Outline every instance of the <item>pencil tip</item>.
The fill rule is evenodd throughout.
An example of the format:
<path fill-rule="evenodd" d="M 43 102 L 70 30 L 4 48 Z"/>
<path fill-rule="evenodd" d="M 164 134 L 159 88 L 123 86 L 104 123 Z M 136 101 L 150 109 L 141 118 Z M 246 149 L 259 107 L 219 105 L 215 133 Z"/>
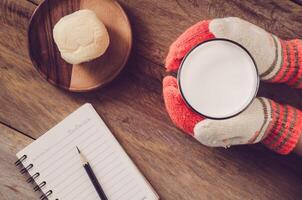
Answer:
<path fill-rule="evenodd" d="M 76 147 L 78 151 L 78 153 L 81 153 L 78 147 L 76 145 Z"/>

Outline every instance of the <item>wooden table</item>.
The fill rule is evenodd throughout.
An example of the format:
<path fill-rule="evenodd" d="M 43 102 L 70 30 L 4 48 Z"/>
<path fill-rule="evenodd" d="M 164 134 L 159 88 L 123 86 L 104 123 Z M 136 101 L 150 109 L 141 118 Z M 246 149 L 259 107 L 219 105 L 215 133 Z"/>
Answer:
<path fill-rule="evenodd" d="M 161 80 L 165 74 L 163 62 L 169 45 L 181 32 L 194 23 L 203 19 L 228 16 L 237 16 L 250 21 L 285 39 L 297 37 L 302 38 L 302 6 L 291 1 L 279 0 L 254 1 L 222 0 L 119 0 L 130 18 L 134 33 L 134 50 L 126 68 L 119 78 L 105 88 L 94 92 L 79 94 L 65 92 L 51 85 L 41 78 L 32 65 L 27 54 L 26 31 L 31 14 L 42 0 L 0 0 L 0 146 L 0 200 L 15 200 L 38 199 L 39 195 L 32 192 L 32 186 L 25 183 L 25 177 L 21 176 L 13 164 L 16 159 L 15 153 L 40 136 L 74 110 L 85 102 L 91 102 L 95 107 L 124 148 L 156 190 L 162 199 L 180 200 L 223 199 L 302 199 L 302 159 L 294 155 L 280 156 L 259 145 L 233 147 L 229 150 L 208 148 L 200 144 L 174 127 L 165 111 L 162 96 Z M 302 109 L 302 92 L 280 85 L 261 84 L 260 94 L 267 97 L 273 97 L 282 103 L 287 102 Z"/>

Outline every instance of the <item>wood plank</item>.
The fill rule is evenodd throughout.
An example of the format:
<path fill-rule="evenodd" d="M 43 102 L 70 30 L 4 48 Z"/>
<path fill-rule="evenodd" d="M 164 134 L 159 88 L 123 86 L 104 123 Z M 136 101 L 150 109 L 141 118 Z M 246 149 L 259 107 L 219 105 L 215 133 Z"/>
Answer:
<path fill-rule="evenodd" d="M 36 138 L 66 116 L 81 104 L 87 101 L 92 103 L 129 154 L 163 199 L 243 199 L 298 199 L 302 192 L 301 171 L 302 161 L 295 156 L 283 157 L 272 153 L 260 146 L 253 146 L 235 147 L 228 150 L 220 149 L 210 149 L 199 144 L 191 138 L 183 134 L 173 126 L 164 109 L 161 93 L 161 79 L 165 74 L 163 68 L 155 63 L 161 63 L 169 43 L 183 30 L 174 28 L 171 24 L 168 28 L 162 26 L 179 20 L 180 26 L 184 28 L 194 21 L 185 21 L 190 18 L 178 7 L 171 9 L 175 5 L 174 1 L 154 2 L 151 6 L 151 1 L 136 1 L 137 5 L 132 1 L 123 1 L 134 24 L 137 39 L 134 54 L 126 69 L 120 77 L 109 86 L 102 90 L 84 94 L 67 93 L 55 88 L 39 77 L 33 68 L 26 54 L 25 24 L 28 17 L 27 13 L 34 10 L 34 3 L 26 6 L 27 11 L 19 11 L 12 14 L 20 25 L 16 26 L 10 18 L 5 17 L 1 22 L 0 37 L 0 65 L 1 75 L 0 120 Z M 199 10 L 206 11 L 208 18 L 226 6 L 231 11 L 228 3 L 221 3 L 222 8 L 218 8 L 215 4 L 210 4 L 209 10 L 200 7 L 200 2 L 187 1 L 186 9 L 193 7 L 193 14 Z M 5 2 L 15 3 L 18 8 L 20 0 L 0 1 L 1 9 Z M 155 34 L 161 27 L 151 29 L 152 25 L 161 25 L 163 29 L 162 34 Z M 152 59 L 152 63 L 139 55 L 144 53 L 148 59 Z M 171 13 L 180 13 L 181 18 L 177 15 L 171 18 Z M 10 33 L 13 37 L 3 36 Z M 275 12 L 282 12 L 277 7 Z M 273 86 L 278 91 L 279 86 Z M 158 16 L 152 17 L 155 12 Z M 3 19 L 2 13 L 0 9 L 0 15 Z M 153 10 L 153 15 L 148 9 Z M 148 17 L 149 21 L 145 23 Z"/>
<path fill-rule="evenodd" d="M 27 44 L 26 31 L 31 13 L 35 10 L 36 6 L 29 1 L 9 0 L 0 1 L 0 19 L 1 24 L 0 35 L 0 61 L 1 77 L 0 82 L 2 90 L 0 94 L 2 105 L 0 109 L 0 121 L 32 136 L 36 137 L 60 120 L 63 116 L 72 111 L 82 102 L 77 103 L 76 98 L 77 94 L 66 93 L 50 85 L 41 77 L 33 67 L 30 61 L 27 50 Z"/>
<path fill-rule="evenodd" d="M 32 4 L 33 3 L 25 0 L 18 1 L 16 0 L 2 0 L 0 6 L 1 11 L 0 16 L 1 21 L 4 22 L 8 23 L 15 26 L 25 27 L 28 22 L 31 15 L 36 7 L 36 6 Z"/>
<path fill-rule="evenodd" d="M 302 5 L 302 0 L 291 0 L 294 2 L 300 5 Z"/>
<path fill-rule="evenodd" d="M 133 26 L 135 37 L 135 42 L 139 50 L 139 54 L 157 63 L 162 65 L 168 49 L 167 47 L 187 28 L 193 24 L 201 20 L 215 18 L 219 17 L 234 16 L 240 17 L 268 30 L 283 38 L 287 38 L 302 37 L 301 28 L 302 30 L 302 7 L 290 1 L 282 1 L 274 0 L 266 1 L 258 1 L 250 0 L 246 1 L 234 0 L 227 1 L 213 0 L 192 1 L 188 0 L 179 1 L 171 0 L 164 1 L 142 0 L 133 1 L 129 0 L 120 0 L 128 13 Z"/>
<path fill-rule="evenodd" d="M 200 20 L 205 19 L 209 19 L 217 17 L 234 16 L 241 17 L 266 29 L 283 38 L 287 38 L 302 37 L 300 31 L 302 27 L 302 20 L 300 20 L 302 16 L 302 7 L 290 1 L 268 1 L 256 2 L 251 0 L 244 3 L 237 0 L 233 0 L 226 2 L 220 2 L 219 0 L 209 1 L 176 1 L 172 0 L 166 1 L 164 4 L 150 0 L 128 1 L 130 0 L 119 0 L 127 12 L 131 20 L 134 31 L 135 47 L 137 53 L 162 66 L 168 47 L 172 41 L 188 27 Z M 31 2 L 39 3 L 43 0 L 31 0 Z M 15 0 L 9 2 L 20 2 Z M 156 14 L 156 17 L 152 17 Z"/>
<path fill-rule="evenodd" d="M 97 110 L 102 112 L 102 115 L 126 150 L 131 156 L 159 193 L 165 199 L 199 199 L 202 197 L 206 197 L 210 199 L 218 199 L 222 197 L 226 199 L 241 199 L 242 197 L 263 199 L 277 198 L 283 195 L 295 194 L 291 196 L 282 196 L 285 198 L 294 199 L 300 189 L 293 191 L 282 190 L 278 195 L 278 184 L 282 183 L 279 173 L 288 177 L 281 177 L 291 182 L 295 175 L 289 179 L 288 172 L 293 172 L 292 167 L 301 162 L 296 156 L 291 160 L 281 160 L 286 159 L 267 151 L 261 146 L 232 148 L 230 152 L 222 149 L 210 149 L 200 145 L 191 138 L 184 135 L 173 127 L 168 117 L 161 109 L 163 106 L 162 102 L 155 102 L 159 100 L 156 87 L 160 87 L 160 83 L 149 84 L 143 77 L 138 80 L 127 81 L 128 85 L 120 91 L 127 90 L 127 93 L 120 93 L 119 99 L 124 99 L 123 95 L 137 94 L 138 101 L 134 100 L 133 104 L 138 104 L 144 102 L 141 106 L 124 105 L 114 104 L 114 110 L 120 110 L 118 119 L 111 115 L 112 110 L 104 112 L 104 107 L 100 108 L 97 104 Z M 157 109 L 158 115 L 152 114 L 145 100 L 149 98 L 150 105 Z M 283 167 L 278 168 L 282 162 L 285 164 L 289 161 L 289 168 L 283 171 Z M 302 185 L 301 181 L 297 178 L 296 185 L 298 188 Z M 141 113 L 140 107 L 146 110 L 147 116 Z M 147 65 L 147 62 L 140 61 L 140 63 Z M 112 88 L 121 86 L 117 83 Z M 137 86 L 146 84 L 143 88 Z M 137 85 L 134 87 L 131 82 Z M 299 172 L 298 167 L 295 172 Z M 248 189 L 242 186 L 248 186 Z"/>
<path fill-rule="evenodd" d="M 231 0 L 227 1 L 215 0 L 184 0 L 180 1 L 170 0 L 163 1 L 145 0 L 118 0 L 126 10 L 131 22 L 135 37 L 134 42 L 138 50 L 137 53 L 161 65 L 163 65 L 168 48 L 167 47 L 187 28 L 198 21 L 206 19 L 211 19 L 219 17 L 234 16 L 243 18 L 285 39 L 298 37 L 302 37 L 301 28 L 302 30 L 302 7 L 295 3 L 290 1 L 280 1 L 276 0 L 262 1 L 248 0 L 243 2 L 239 0 Z M 35 0 L 36 4 L 42 2 L 42 0 Z"/>
<path fill-rule="evenodd" d="M 26 183 L 26 176 L 20 175 L 18 168 L 14 167 L 14 162 L 18 159 L 15 155 L 17 152 L 33 141 L 32 139 L 24 135 L 23 135 L 16 131 L 7 127 L 0 123 L 0 158 L 1 162 L 0 169 L 0 196 L 2 200 L 12 200 L 10 199 L 19 200 L 30 200 L 39 198 L 39 194 L 33 192 L 33 185 Z"/>
<path fill-rule="evenodd" d="M 1 94 L 4 107 L 0 108 L 1 112 L 0 116 L 0 120 L 25 132 L 33 136 L 37 136 L 53 125 L 65 115 L 73 110 L 82 103 L 87 100 L 87 95 L 66 93 L 53 87 L 48 85 L 47 81 L 42 80 L 33 68 L 27 56 L 26 43 L 26 24 L 29 19 L 28 13 L 34 11 L 35 5 L 28 3 L 22 4 L 21 11 L 18 10 L 21 5 L 19 0 L 13 0 L 9 1 L 5 0 L 0 3 L 1 8 L 6 8 L 13 11 L 12 17 L 7 17 L 3 15 L 6 11 L 0 13 L 4 22 L 0 31 L 0 39 L 1 77 L 2 75 L 1 83 L 3 89 Z M 147 74 L 159 80 L 165 75 L 164 70 L 156 65 L 149 65 L 135 64 L 135 60 L 132 69 L 133 73 L 145 76 Z M 299 102 L 299 93 L 289 89 L 291 95 L 294 102 Z M 15 27 L 13 21 L 17 22 L 25 25 Z M 136 46 L 134 51 L 139 53 L 142 49 Z M 274 94 L 263 94 L 267 96 L 277 96 Z M 165 34 L 156 34 L 166 38 Z M 276 95 L 281 92 L 276 88 Z M 26 120 L 20 120 L 19 117 L 28 119 Z M 161 21 L 168 20 L 164 17 Z M 157 91 L 160 95 L 161 88 Z M 135 6 L 132 12 L 136 12 Z M 141 27 L 138 23 L 135 27 Z M 39 115 L 40 121 L 36 120 Z M 155 3 L 151 5 L 160 6 Z M 161 49 L 167 49 L 167 47 L 159 48 Z M 159 20 L 152 23 L 159 23 Z M 288 91 L 286 88 L 281 91 Z M 151 7 L 151 10 L 157 10 Z M 139 18 L 136 22 L 140 22 Z M 159 97 L 158 101 L 162 101 Z M 151 42 L 156 44 L 156 41 Z M 36 124 L 30 124 L 34 122 Z M 10 104 L 6 102 L 11 102 Z"/>
<path fill-rule="evenodd" d="M 200 196 L 215 199 L 223 197 L 227 199 L 241 199 L 242 197 L 264 199 L 276 198 L 293 199 L 301 194 L 302 189 L 300 169 L 302 165 L 301 160 L 294 156 L 288 157 L 282 157 L 270 152 L 260 146 L 246 147 L 237 147 L 229 150 L 205 148 L 191 138 L 184 135 L 173 126 L 163 108 L 163 104 L 159 97 L 158 91 L 161 86 L 160 82 L 151 83 L 147 81 L 154 81 L 145 77 L 123 76 L 109 88 L 106 89 L 106 95 L 93 94 L 100 99 L 92 102 L 105 120 L 117 138 L 163 199 L 199 199 Z M 133 99 L 124 102 L 120 101 L 127 98 Z M 116 91 L 128 91 L 120 93 Z M 136 98 L 132 97 L 136 93 Z"/>

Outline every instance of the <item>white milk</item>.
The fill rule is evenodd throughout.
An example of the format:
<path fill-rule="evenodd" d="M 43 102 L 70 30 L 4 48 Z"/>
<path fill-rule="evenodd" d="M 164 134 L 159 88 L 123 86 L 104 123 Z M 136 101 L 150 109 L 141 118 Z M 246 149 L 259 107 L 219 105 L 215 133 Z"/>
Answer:
<path fill-rule="evenodd" d="M 231 42 L 223 40 L 214 40 L 202 44 L 197 47 L 188 54 L 183 63 L 178 75 L 180 89 L 185 100 L 194 110 L 206 116 L 214 118 L 226 118 L 237 114 L 246 108 L 253 99 L 258 89 L 258 77 L 256 67 L 252 59 L 244 49 L 237 45 Z"/>

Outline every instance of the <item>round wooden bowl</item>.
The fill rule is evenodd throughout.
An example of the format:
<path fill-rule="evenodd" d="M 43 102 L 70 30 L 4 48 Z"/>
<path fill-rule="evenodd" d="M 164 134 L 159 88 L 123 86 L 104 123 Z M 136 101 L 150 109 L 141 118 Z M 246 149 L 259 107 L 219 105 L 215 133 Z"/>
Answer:
<path fill-rule="evenodd" d="M 125 13 L 119 4 L 113 0 L 45 0 L 36 9 L 30 21 L 28 32 L 28 37 L 29 55 L 35 67 L 41 75 L 51 83 L 57 86 L 70 91 L 79 92 L 87 91 L 101 87 L 113 80 L 118 75 L 125 65 L 130 53 L 132 44 L 132 34 L 130 24 Z M 89 9 L 95 12 L 98 17 L 105 25 L 108 31 L 110 39 L 110 44 L 104 55 L 92 61 L 76 65 L 70 64 L 63 60 L 53 38 L 53 26 L 64 16 L 81 9 Z"/>

